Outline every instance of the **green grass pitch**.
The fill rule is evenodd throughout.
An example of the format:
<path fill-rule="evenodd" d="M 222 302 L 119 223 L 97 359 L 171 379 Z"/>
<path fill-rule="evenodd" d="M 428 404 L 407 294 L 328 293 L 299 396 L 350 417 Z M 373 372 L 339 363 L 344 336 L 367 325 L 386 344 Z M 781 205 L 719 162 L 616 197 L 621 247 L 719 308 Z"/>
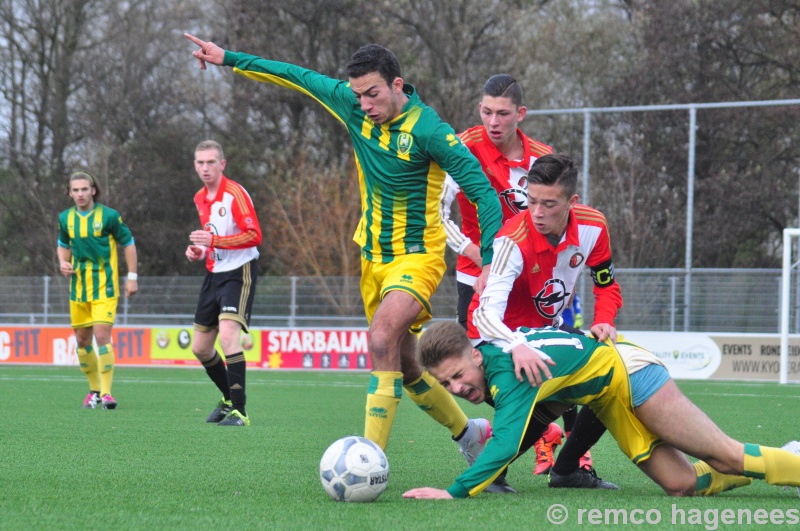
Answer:
<path fill-rule="evenodd" d="M 669 498 L 624 457 L 607 433 L 593 451 L 599 476 L 619 484 L 621 491 L 548 490 L 545 477 L 533 476 L 534 454 L 526 454 L 511 466 L 508 478 L 518 495 L 483 494 L 470 500 L 427 501 L 402 499 L 402 492 L 417 486 L 447 487 L 466 465 L 448 433 L 405 398 L 401 400 L 387 452 L 391 468 L 389 486 L 376 503 L 342 504 L 327 498 L 318 479 L 318 464 L 325 447 L 341 436 L 362 433 L 367 373 L 251 371 L 247 372 L 248 412 L 253 424 L 247 428 L 225 428 L 203 422 L 220 397 L 200 368 L 116 368 L 114 394 L 121 406 L 115 411 L 84 410 L 80 407 L 88 387 L 78 367 L 0 366 L 0 387 L 4 399 L 0 437 L 0 529 L 460 529 L 528 529 L 621 527 L 610 512 L 591 523 L 589 510 L 639 510 L 638 519 L 651 519 L 636 527 L 652 529 L 765 529 L 759 523 L 722 525 L 722 510 L 791 514 L 800 510 L 800 499 L 794 489 L 783 489 L 759 483 L 711 498 Z M 776 446 L 800 437 L 800 387 L 765 383 L 683 381 L 678 385 L 728 433 L 738 440 Z M 548 508 L 560 503 L 568 512 L 566 525 L 555 526 L 548 522 Z M 460 402 L 469 416 L 492 416 L 492 408 Z"/>

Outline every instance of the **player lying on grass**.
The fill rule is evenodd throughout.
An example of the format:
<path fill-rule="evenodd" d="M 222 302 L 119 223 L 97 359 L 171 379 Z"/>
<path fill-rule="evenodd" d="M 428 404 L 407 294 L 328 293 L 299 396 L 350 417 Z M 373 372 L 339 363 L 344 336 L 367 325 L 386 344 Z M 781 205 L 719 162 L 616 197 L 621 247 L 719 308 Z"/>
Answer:
<path fill-rule="evenodd" d="M 570 404 L 585 404 L 591 407 L 627 456 L 668 494 L 674 496 L 707 495 L 749 484 L 752 478 L 765 479 L 769 484 L 800 486 L 800 443 L 794 441 L 786 445 L 787 450 L 738 442 L 728 436 L 680 391 L 663 366 L 649 361 L 650 352 L 631 345 L 627 363 L 644 363 L 643 368 L 629 375 L 622 357 L 613 344 L 600 342 L 591 337 L 550 328 L 521 329 L 530 345 L 542 353 L 541 371 L 547 368 L 553 376 L 536 387 L 517 379 L 511 356 L 490 343 L 474 349 L 462 327 L 451 321 L 435 323 L 424 333 L 420 342 L 420 362 L 450 392 L 476 404 L 487 402 L 495 408 L 493 436 L 473 466 L 463 473 L 445 490 L 427 487 L 411 489 L 403 497 L 437 499 L 460 498 L 478 494 L 511 462 L 531 446 L 541 433 L 528 433 L 529 420 L 534 415 L 553 414 Z M 703 460 L 692 465 L 683 453 Z"/>

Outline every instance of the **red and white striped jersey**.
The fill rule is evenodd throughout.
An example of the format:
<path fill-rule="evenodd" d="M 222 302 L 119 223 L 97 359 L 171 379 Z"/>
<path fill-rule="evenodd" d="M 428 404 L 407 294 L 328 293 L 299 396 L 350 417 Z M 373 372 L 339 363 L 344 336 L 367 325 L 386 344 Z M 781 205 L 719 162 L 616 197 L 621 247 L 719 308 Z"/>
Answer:
<path fill-rule="evenodd" d="M 213 273 L 234 270 L 260 256 L 257 247 L 262 242 L 262 234 L 259 222 L 250 196 L 242 186 L 223 175 L 217 192 L 213 198 L 208 197 L 207 188 L 204 187 L 195 194 L 194 199 L 203 229 L 213 233 L 212 247 L 203 249 L 207 269 Z"/>
<path fill-rule="evenodd" d="M 615 280 L 607 223 L 603 214 L 588 206 L 577 204 L 570 211 L 566 232 L 555 249 L 534 227 L 529 212 L 523 212 L 508 221 L 499 232 L 494 244 L 494 257 L 486 287 L 481 296 L 473 298 L 468 319 L 468 333 L 473 340 L 479 338 L 503 346 L 514 339 L 512 332 L 521 326 L 540 327 L 557 324 L 556 320 L 570 304 L 578 278 L 585 266 L 590 268 L 594 286 L 595 303 L 593 324 L 602 323 L 612 324 L 622 304 L 621 290 Z"/>
<path fill-rule="evenodd" d="M 524 153 L 522 159 L 517 161 L 509 161 L 487 135 L 485 126 L 481 125 L 470 128 L 459 135 L 465 145 L 480 163 L 484 173 L 500 199 L 503 223 L 527 207 L 526 182 L 527 173 L 531 165 L 537 158 L 553 152 L 552 148 L 525 135 L 521 130 L 517 128 L 517 135 L 523 145 Z M 447 236 L 447 245 L 458 254 L 456 269 L 458 282 L 472 285 L 481 273 L 481 268 L 461 253 L 471 241 L 480 247 L 480 228 L 478 224 L 476 207 L 466 197 L 452 178 L 448 177 L 445 182 L 441 204 L 442 218 Z M 460 229 L 451 219 L 451 205 L 454 200 L 458 201 L 462 221 Z"/>

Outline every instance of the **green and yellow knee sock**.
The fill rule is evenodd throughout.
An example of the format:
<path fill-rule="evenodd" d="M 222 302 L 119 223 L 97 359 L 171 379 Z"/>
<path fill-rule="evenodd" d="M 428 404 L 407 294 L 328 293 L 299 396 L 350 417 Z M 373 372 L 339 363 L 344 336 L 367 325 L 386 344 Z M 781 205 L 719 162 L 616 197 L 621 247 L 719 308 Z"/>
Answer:
<path fill-rule="evenodd" d="M 776 448 L 751 444 L 745 444 L 744 467 L 744 475 L 751 478 L 764 479 L 769 485 L 800 486 L 800 456 L 788 451 Z"/>
<path fill-rule="evenodd" d="M 417 405 L 423 411 L 450 430 L 455 439 L 462 434 L 466 428 L 468 419 L 451 394 L 426 370 L 419 379 L 405 386 L 409 396 Z"/>
<path fill-rule="evenodd" d="M 112 344 L 107 344 L 98 348 L 100 387 L 100 392 L 101 396 L 111 393 L 114 369 L 114 352 Z"/>
<path fill-rule="evenodd" d="M 398 371 L 371 371 L 367 397 L 364 436 L 379 445 L 384 451 L 387 445 L 397 407 L 402 395 L 402 373 Z"/>
<path fill-rule="evenodd" d="M 89 385 L 90 391 L 96 392 L 100 392 L 100 376 L 98 372 L 98 361 L 97 356 L 93 350 L 92 344 L 85 348 L 77 347 L 77 355 L 81 371 L 86 375 Z"/>
<path fill-rule="evenodd" d="M 748 485 L 753 481 L 748 477 L 724 474 L 715 470 L 709 465 L 702 461 L 694 463 L 697 476 L 697 483 L 695 488 L 694 495 L 699 496 L 710 496 L 718 493 Z"/>

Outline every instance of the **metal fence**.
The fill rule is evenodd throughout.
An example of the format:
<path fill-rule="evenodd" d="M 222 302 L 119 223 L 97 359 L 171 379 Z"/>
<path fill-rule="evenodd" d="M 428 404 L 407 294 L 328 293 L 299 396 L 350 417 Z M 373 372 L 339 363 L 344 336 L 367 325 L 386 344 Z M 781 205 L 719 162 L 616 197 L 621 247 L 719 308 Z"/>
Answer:
<path fill-rule="evenodd" d="M 617 328 L 623 330 L 760 333 L 779 333 L 780 327 L 781 269 L 694 269 L 688 272 L 683 269 L 617 269 L 616 274 L 623 291 L 624 305 L 616 321 Z M 366 327 L 357 277 L 259 277 L 251 325 L 256 327 Z M 139 284 L 139 293 L 131 299 L 121 298 L 116 325 L 188 325 L 192 323 L 194 308 L 203 278 L 199 277 L 141 277 Z M 0 322 L 7 324 L 69 324 L 68 283 L 63 277 L 0 277 Z M 447 276 L 432 299 L 435 320 L 454 318 L 457 297 L 454 277 Z M 590 324 L 593 316 L 593 298 L 590 281 L 587 277 L 581 280 L 581 294 L 585 322 Z M 790 310 L 793 330 L 798 330 L 798 297 L 794 297 Z M 691 287 L 690 307 L 686 306 L 685 287 L 688 281 Z"/>

